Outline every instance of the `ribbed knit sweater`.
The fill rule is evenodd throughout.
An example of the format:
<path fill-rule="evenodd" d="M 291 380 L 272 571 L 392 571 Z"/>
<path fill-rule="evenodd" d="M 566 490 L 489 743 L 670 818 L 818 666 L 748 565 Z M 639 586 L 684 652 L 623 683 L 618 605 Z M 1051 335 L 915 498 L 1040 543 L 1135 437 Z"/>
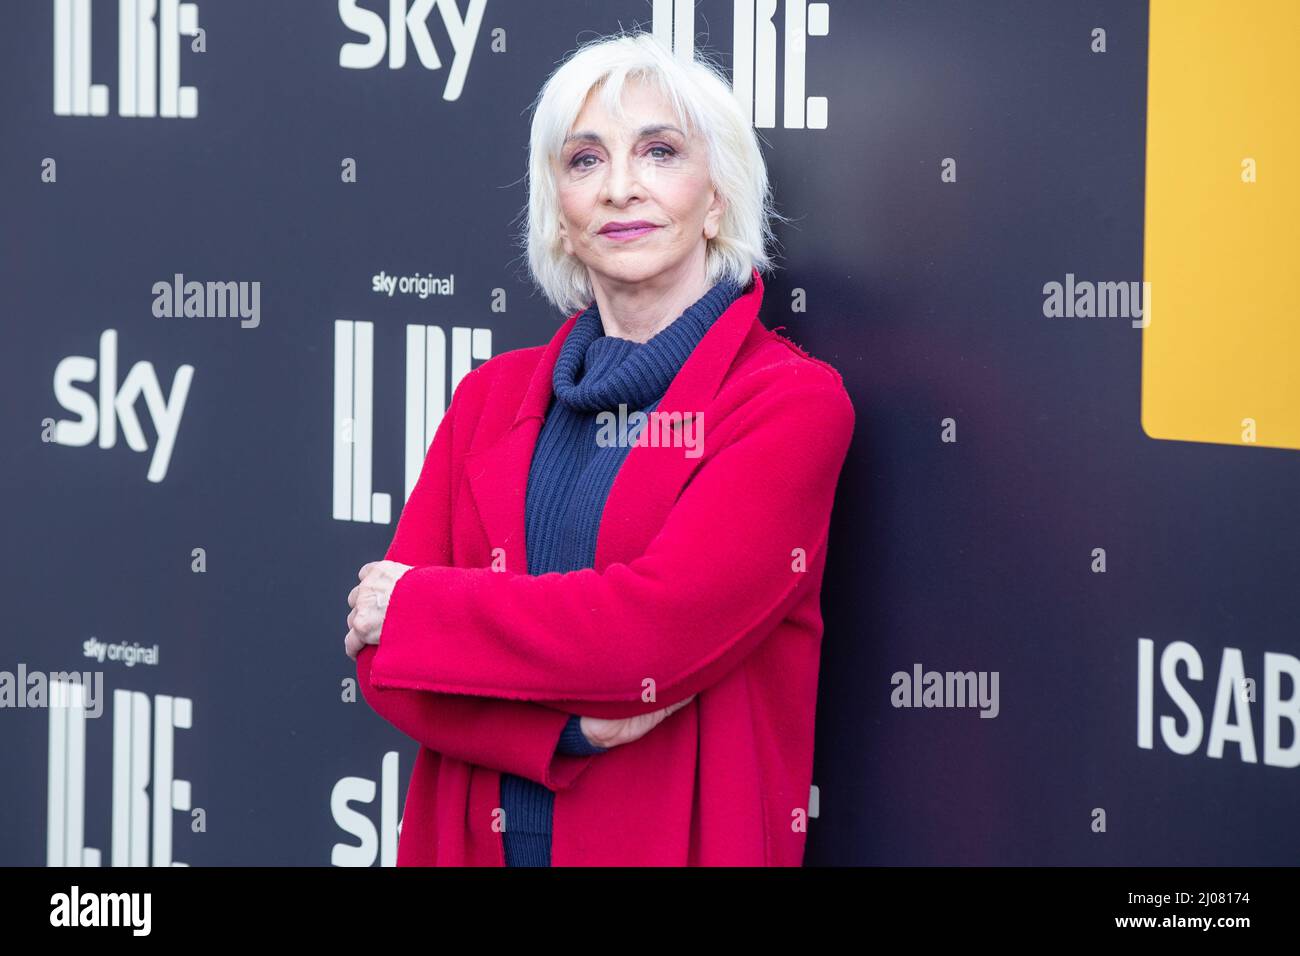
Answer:
<path fill-rule="evenodd" d="M 565 340 L 553 371 L 553 397 L 538 438 L 530 467 L 525 506 L 528 573 L 570 572 L 594 566 L 597 537 L 605 501 L 636 433 L 628 434 L 628 443 L 602 444 L 597 442 L 599 412 L 618 412 L 621 404 L 627 413 L 654 411 L 678 371 L 714 322 L 743 291 L 731 279 L 723 279 L 645 344 L 606 334 L 595 302 L 580 315 Z M 554 792 L 523 777 L 501 774 L 501 805 L 505 813 L 504 846 L 507 866 L 549 866 Z M 601 753 L 581 733 L 579 716 L 569 719 L 556 750 L 574 754 Z"/>

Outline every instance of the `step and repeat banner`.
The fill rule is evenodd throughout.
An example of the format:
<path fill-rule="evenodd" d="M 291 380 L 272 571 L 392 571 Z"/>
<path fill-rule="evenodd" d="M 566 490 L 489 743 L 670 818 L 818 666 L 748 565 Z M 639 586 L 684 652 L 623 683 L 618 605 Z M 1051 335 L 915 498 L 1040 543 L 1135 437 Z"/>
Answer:
<path fill-rule="evenodd" d="M 1300 338 L 1295 297 L 1300 146 L 1295 100 L 1300 6 L 1289 3 L 988 0 L 663 0 L 26 0 L 7 5 L 0 37 L 0 365 L 5 611 L 0 643 L 0 864 L 59 865 L 391 865 L 416 744 L 379 719 L 356 693 L 343 643 L 348 595 L 361 564 L 381 557 L 456 383 L 491 355 L 548 341 L 562 320 L 531 286 L 521 248 L 529 108 L 548 72 L 581 42 L 620 29 L 648 29 L 683 55 L 703 50 L 724 65 L 763 142 L 782 223 L 761 318 L 840 371 L 857 407 L 857 429 L 838 492 L 823 599 L 825 620 L 806 864 L 1296 864 L 1300 859 Z"/>

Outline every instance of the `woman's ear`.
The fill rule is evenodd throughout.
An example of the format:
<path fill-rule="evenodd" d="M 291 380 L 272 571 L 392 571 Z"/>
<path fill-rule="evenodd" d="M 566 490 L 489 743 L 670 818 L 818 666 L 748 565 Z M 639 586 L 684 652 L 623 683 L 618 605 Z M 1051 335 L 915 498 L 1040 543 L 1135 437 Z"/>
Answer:
<path fill-rule="evenodd" d="M 714 198 L 706 214 L 703 230 L 705 239 L 712 240 L 717 236 L 720 229 L 720 223 L 726 207 L 726 201 L 715 188 L 713 194 Z"/>

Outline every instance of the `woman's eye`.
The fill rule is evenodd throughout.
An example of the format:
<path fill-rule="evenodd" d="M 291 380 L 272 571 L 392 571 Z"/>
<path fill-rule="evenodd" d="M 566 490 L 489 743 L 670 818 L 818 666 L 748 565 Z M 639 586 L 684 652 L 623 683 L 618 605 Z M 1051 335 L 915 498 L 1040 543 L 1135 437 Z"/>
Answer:
<path fill-rule="evenodd" d="M 582 154 L 573 158 L 569 164 L 570 168 L 583 170 L 590 169 L 597 159 L 593 154 Z M 657 145 L 650 148 L 646 151 L 657 159 L 663 159 L 670 158 L 676 155 L 676 150 L 671 147 L 663 145 Z M 585 160 L 592 160 L 593 164 L 587 164 Z"/>

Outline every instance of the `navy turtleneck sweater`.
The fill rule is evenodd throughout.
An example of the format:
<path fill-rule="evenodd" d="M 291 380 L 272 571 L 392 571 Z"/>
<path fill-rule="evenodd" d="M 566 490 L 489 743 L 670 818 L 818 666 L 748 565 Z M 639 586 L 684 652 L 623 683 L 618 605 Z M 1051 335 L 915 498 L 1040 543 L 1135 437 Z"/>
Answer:
<path fill-rule="evenodd" d="M 743 291 L 731 279 L 723 279 L 645 344 L 605 334 L 595 302 L 579 316 L 563 344 L 554 369 L 552 401 L 535 446 L 526 493 L 526 542 L 528 573 L 568 572 L 594 566 L 597 537 L 605 500 L 631 445 L 598 445 L 597 416 L 601 411 L 653 412 L 686 359 L 711 326 Z M 549 866 L 554 792 L 528 779 L 505 773 L 501 777 L 501 805 L 505 813 L 504 846 L 507 866 Z M 591 745 L 581 733 L 579 716 L 572 716 L 556 748 L 561 753 L 592 754 L 605 750 Z"/>

